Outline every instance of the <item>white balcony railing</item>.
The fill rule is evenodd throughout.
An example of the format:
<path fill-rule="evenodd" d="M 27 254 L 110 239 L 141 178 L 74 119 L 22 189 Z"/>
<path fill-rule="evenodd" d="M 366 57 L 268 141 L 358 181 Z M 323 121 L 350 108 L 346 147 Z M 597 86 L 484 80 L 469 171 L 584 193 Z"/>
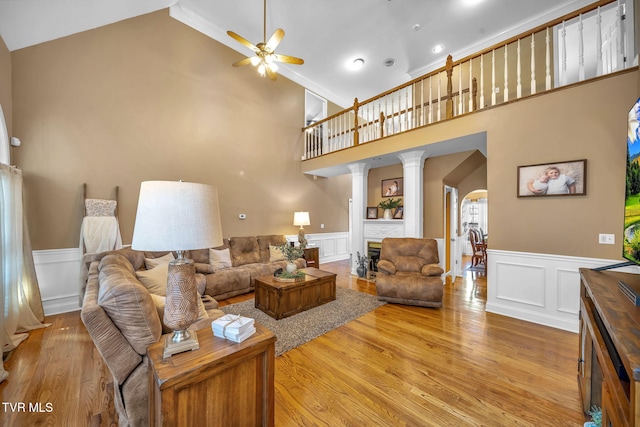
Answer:
<path fill-rule="evenodd" d="M 302 160 L 306 160 L 404 132 L 475 111 L 550 90 L 554 88 L 595 78 L 637 65 L 634 42 L 633 13 L 626 13 L 627 9 L 633 7 L 633 0 L 603 0 L 458 61 L 453 61 L 450 55 L 444 67 L 362 102 L 355 100 L 353 106 L 304 128 L 304 144 Z"/>

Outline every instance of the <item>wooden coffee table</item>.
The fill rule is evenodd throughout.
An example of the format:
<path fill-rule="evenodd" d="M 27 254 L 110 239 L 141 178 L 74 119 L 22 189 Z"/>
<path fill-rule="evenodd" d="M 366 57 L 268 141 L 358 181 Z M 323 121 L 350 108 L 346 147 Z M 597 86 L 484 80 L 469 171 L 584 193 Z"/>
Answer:
<path fill-rule="evenodd" d="M 305 268 L 300 270 L 307 274 L 303 280 L 292 282 L 277 281 L 273 276 L 263 276 L 255 279 L 255 307 L 277 320 L 293 315 L 336 299 L 336 274 L 320 270 L 316 268 Z"/>

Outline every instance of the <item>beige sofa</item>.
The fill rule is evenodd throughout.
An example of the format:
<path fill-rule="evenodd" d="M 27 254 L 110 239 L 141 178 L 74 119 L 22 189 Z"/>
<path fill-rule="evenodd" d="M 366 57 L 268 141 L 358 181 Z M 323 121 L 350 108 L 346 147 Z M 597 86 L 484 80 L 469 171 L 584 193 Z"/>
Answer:
<path fill-rule="evenodd" d="M 270 246 L 278 246 L 287 242 L 284 235 L 263 235 L 259 236 L 233 237 L 223 241 L 223 245 L 212 250 L 227 252 L 228 250 L 231 266 L 217 270 L 211 262 L 212 251 L 208 249 L 189 251 L 187 257 L 193 259 L 196 264 L 196 272 L 204 274 L 206 280 L 205 293 L 218 300 L 253 291 L 255 287 L 255 278 L 260 276 L 271 275 L 279 268 L 285 268 L 287 261 L 283 259 L 276 260 L 271 253 Z M 300 258 L 295 261 L 298 268 L 307 267 L 304 259 Z"/>
<path fill-rule="evenodd" d="M 133 266 L 144 262 L 144 253 L 128 250 L 100 255 L 100 260 L 91 262 L 81 314 L 81 319 L 114 378 L 114 400 L 120 426 L 148 426 L 148 372 L 146 358 L 147 346 L 158 341 L 163 333 L 167 333 L 171 330 L 163 325 L 164 297 L 152 294 L 137 278 Z M 209 327 L 212 320 L 225 314 L 217 308 L 217 303 L 213 300 L 208 303 L 208 310 L 201 304 L 200 318 L 193 326 L 194 330 Z M 204 289 L 204 278 L 199 274 L 199 288 Z"/>

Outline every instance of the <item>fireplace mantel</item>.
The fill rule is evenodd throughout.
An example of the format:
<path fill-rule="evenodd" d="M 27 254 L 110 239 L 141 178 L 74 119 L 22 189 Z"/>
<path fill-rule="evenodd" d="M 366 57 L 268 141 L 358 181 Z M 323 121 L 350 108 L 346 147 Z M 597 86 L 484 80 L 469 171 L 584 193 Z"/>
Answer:
<path fill-rule="evenodd" d="M 404 237 L 405 233 L 404 228 L 404 220 L 393 220 L 378 219 L 374 220 L 363 220 L 364 241 L 380 241 L 386 237 Z"/>

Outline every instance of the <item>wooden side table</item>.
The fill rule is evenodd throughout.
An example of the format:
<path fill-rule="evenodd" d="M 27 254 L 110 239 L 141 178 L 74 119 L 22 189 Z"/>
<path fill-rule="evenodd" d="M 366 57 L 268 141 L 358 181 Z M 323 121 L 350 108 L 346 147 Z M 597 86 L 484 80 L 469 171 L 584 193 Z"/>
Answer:
<path fill-rule="evenodd" d="M 304 257 L 306 261 L 307 265 L 307 267 L 312 267 L 319 268 L 319 248 L 317 247 L 309 247 L 304 249 Z"/>
<path fill-rule="evenodd" d="M 177 354 L 163 360 L 164 338 L 147 348 L 149 380 L 149 418 L 151 426 L 219 426 L 223 425 L 274 426 L 274 359 L 276 338 L 273 333 L 261 325 L 255 323 L 256 333 L 241 343 L 237 343 L 214 336 L 210 327 L 197 331 L 200 349 Z"/>

